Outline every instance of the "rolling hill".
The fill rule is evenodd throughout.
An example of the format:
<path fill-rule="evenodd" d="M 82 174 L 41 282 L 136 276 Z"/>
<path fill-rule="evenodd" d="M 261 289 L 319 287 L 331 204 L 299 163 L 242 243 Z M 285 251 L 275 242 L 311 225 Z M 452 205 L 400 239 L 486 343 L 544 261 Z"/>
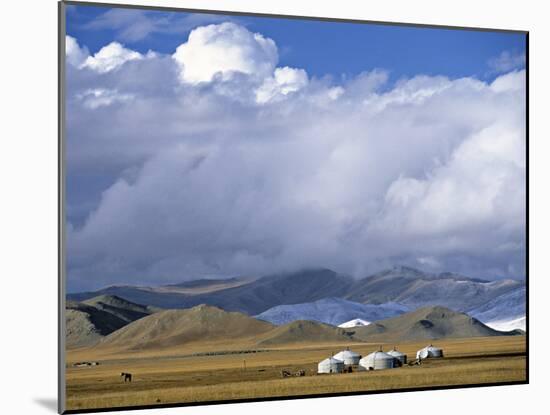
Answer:
<path fill-rule="evenodd" d="M 101 310 L 113 315 L 128 323 L 153 313 L 161 310 L 160 308 L 141 305 L 128 301 L 116 296 L 103 295 L 87 300 L 83 301 L 82 304 L 94 307 L 99 310 Z"/>
<path fill-rule="evenodd" d="M 365 341 L 376 341 L 385 342 L 448 338 L 459 338 L 474 337 L 497 336 L 515 334 L 495 330 L 485 325 L 478 320 L 460 312 L 456 312 L 444 307 L 435 306 L 421 308 L 409 313 L 392 318 L 375 322 L 367 326 L 353 328 L 354 338 Z"/>
<path fill-rule="evenodd" d="M 227 341 L 229 348 L 231 344 L 248 344 L 256 346 L 273 346 L 287 344 L 307 342 L 345 342 L 350 340 L 351 336 L 346 330 L 325 324 L 311 321 L 297 321 L 281 326 L 275 326 L 269 323 L 255 319 L 238 312 L 228 312 L 216 307 L 200 305 L 186 310 L 167 310 L 158 312 L 129 324 L 103 338 L 97 346 L 101 348 L 113 348 L 119 350 L 144 350 L 170 348 L 193 343 L 203 345 L 214 342 Z"/>
<path fill-rule="evenodd" d="M 215 345 L 230 349 L 234 346 L 243 347 L 274 347 L 300 343 L 348 343 L 352 341 L 379 342 L 390 342 L 450 338 L 457 338 L 510 335 L 519 333 L 496 331 L 464 313 L 456 312 L 443 307 L 428 307 L 387 319 L 378 321 L 366 326 L 347 328 L 341 328 L 315 321 L 301 320 L 278 326 L 248 316 L 238 312 L 228 312 L 216 307 L 205 305 L 200 305 L 189 309 L 163 310 L 136 320 L 119 328 L 105 336 L 99 335 L 94 338 L 98 342 L 94 347 L 122 352 L 144 350 L 157 350 L 189 345 L 201 349 L 208 345 Z"/>
<path fill-rule="evenodd" d="M 271 346 L 275 345 L 311 342 L 348 342 L 353 337 L 346 330 L 322 323 L 306 320 L 301 321 L 294 321 L 288 324 L 277 327 L 267 333 L 256 343 L 260 346 Z"/>
<path fill-rule="evenodd" d="M 68 301 L 66 305 L 66 343 L 68 348 L 80 347 L 93 345 L 101 340 L 105 336 L 123 327 L 129 323 L 149 315 L 155 311 L 154 309 L 127 301 L 115 296 L 106 296 L 104 295 L 93 298 L 81 303 L 73 301 Z"/>
<path fill-rule="evenodd" d="M 186 310 L 169 310 L 161 311 L 131 323 L 102 339 L 98 347 L 111 347 L 128 350 L 137 350 L 173 347 L 193 342 L 207 343 L 212 341 L 216 341 L 255 338 L 260 335 L 268 332 L 275 327 L 267 322 L 260 321 L 238 312 L 228 312 L 216 307 L 204 305 L 200 305 Z"/>
<path fill-rule="evenodd" d="M 409 311 L 408 308 L 399 304 L 391 303 L 376 305 L 370 304 L 366 305 L 338 298 L 331 297 L 308 303 L 286 305 L 282 305 L 271 308 L 254 317 L 278 325 L 285 324 L 298 320 L 309 320 L 329 324 L 336 326 L 354 319 L 361 319 L 369 321 L 381 320 L 399 315 Z"/>

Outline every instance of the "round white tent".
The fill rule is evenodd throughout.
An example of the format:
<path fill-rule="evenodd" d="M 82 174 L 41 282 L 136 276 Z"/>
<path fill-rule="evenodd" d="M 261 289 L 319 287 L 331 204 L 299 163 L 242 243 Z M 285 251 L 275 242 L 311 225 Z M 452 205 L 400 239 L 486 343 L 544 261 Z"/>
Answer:
<path fill-rule="evenodd" d="M 443 357 L 443 350 L 440 348 L 435 347 L 431 345 L 430 345 L 418 351 L 417 350 L 416 357 L 417 359 L 436 358 Z"/>
<path fill-rule="evenodd" d="M 386 353 L 389 355 L 393 357 L 397 360 L 399 361 L 399 365 L 401 366 L 407 364 L 407 355 L 401 352 L 399 352 L 394 346 L 394 349 Z"/>
<path fill-rule="evenodd" d="M 359 362 L 362 356 L 357 353 L 348 349 L 340 352 L 333 356 L 335 357 L 333 358 L 343 361 L 345 365 L 355 365 L 359 364 Z"/>
<path fill-rule="evenodd" d="M 370 354 L 363 358 L 359 361 L 359 365 L 368 370 L 372 370 L 389 369 L 395 367 L 395 358 L 388 354 L 381 351 L 377 351 Z"/>
<path fill-rule="evenodd" d="M 342 373 L 344 370 L 344 361 L 332 357 L 326 359 L 322 361 L 318 364 L 318 373 Z"/>

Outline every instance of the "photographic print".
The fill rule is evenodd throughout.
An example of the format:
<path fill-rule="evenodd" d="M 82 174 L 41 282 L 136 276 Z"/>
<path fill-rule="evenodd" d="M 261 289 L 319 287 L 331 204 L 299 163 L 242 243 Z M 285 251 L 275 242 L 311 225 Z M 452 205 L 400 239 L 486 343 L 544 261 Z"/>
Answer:
<path fill-rule="evenodd" d="M 527 32 L 294 17 L 62 2 L 60 8 L 61 149 L 62 153 L 60 411 L 75 412 L 373 393 L 527 383 Z"/>

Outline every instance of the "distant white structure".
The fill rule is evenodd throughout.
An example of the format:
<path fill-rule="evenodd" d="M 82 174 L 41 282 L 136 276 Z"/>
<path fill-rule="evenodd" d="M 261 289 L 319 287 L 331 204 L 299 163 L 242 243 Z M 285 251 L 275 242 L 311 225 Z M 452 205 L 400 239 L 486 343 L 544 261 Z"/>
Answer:
<path fill-rule="evenodd" d="M 395 358 L 388 354 L 381 351 L 377 351 L 372 353 L 361 359 L 360 358 L 359 365 L 367 370 L 371 370 L 390 369 L 396 367 Z"/>
<path fill-rule="evenodd" d="M 433 358 L 443 357 L 443 350 L 440 348 L 435 347 L 430 344 L 430 345 L 416 352 L 416 359 L 420 359 Z"/>
<path fill-rule="evenodd" d="M 358 318 L 351 320 L 338 325 L 338 327 L 343 328 L 350 328 L 364 326 L 371 324 L 371 322 Z"/>
<path fill-rule="evenodd" d="M 333 358 L 343 361 L 345 365 L 355 365 L 359 364 L 359 362 L 362 356 L 357 353 L 348 349 L 340 352 L 333 356 Z"/>
<path fill-rule="evenodd" d="M 318 364 L 318 373 L 343 373 L 344 369 L 344 361 L 332 357 L 326 359 L 322 361 Z"/>
<path fill-rule="evenodd" d="M 387 354 L 393 357 L 399 362 L 399 366 L 401 366 L 407 364 L 407 355 L 401 352 L 399 352 L 394 346 L 394 349 L 390 351 L 387 352 Z"/>

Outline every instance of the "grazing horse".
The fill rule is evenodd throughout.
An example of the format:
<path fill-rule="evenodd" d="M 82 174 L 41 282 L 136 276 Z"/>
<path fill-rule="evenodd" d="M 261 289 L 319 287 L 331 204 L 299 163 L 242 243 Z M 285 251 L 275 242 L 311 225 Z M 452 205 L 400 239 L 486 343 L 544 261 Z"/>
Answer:
<path fill-rule="evenodd" d="M 124 378 L 124 382 L 132 382 L 132 374 L 123 372 L 119 375 Z"/>

